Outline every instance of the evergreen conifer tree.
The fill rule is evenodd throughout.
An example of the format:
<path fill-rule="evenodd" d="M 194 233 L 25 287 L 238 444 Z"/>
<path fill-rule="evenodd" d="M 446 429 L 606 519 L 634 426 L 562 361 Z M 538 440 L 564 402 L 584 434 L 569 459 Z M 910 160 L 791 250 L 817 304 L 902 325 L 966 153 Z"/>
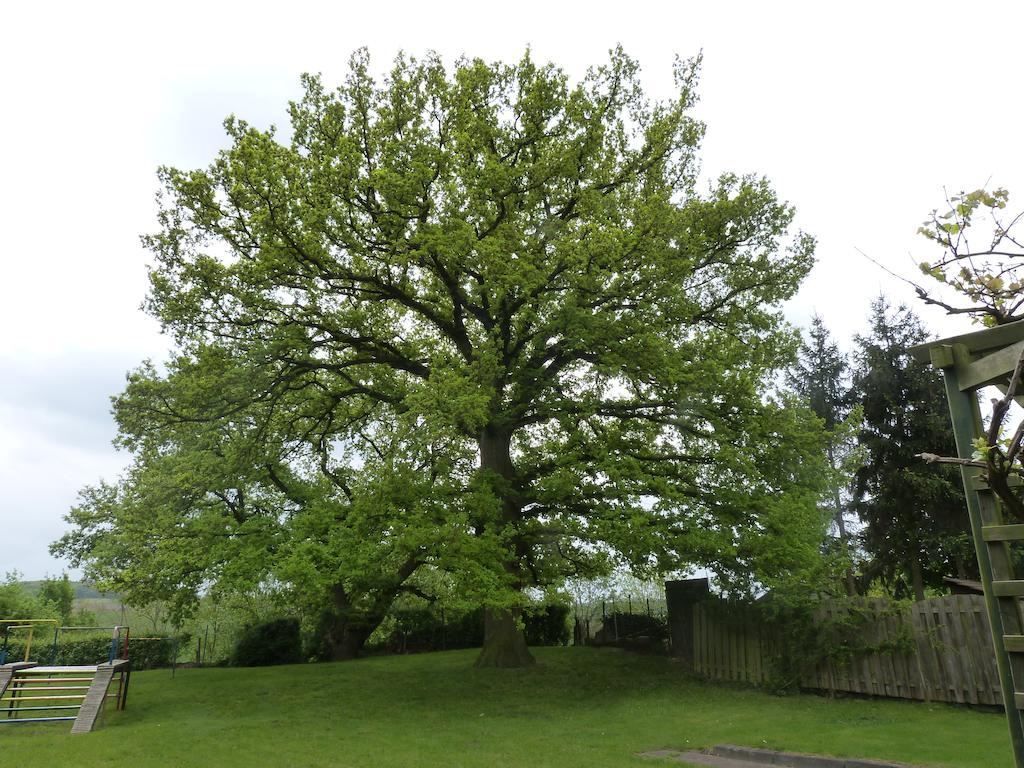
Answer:
<path fill-rule="evenodd" d="M 940 373 L 912 359 L 907 350 L 929 338 L 916 315 L 903 305 L 893 308 L 883 296 L 872 302 L 869 334 L 856 337 L 854 387 L 863 409 L 863 423 L 857 439 L 867 455 L 856 476 L 854 508 L 865 525 L 861 543 L 872 559 L 866 570 L 867 579 L 877 577 L 898 596 L 912 595 L 923 600 L 925 587 L 943 587 L 943 578 L 955 572 L 967 577 L 968 521 L 964 497 L 955 471 L 949 467 L 923 464 L 914 455 L 928 451 L 956 453 Z"/>

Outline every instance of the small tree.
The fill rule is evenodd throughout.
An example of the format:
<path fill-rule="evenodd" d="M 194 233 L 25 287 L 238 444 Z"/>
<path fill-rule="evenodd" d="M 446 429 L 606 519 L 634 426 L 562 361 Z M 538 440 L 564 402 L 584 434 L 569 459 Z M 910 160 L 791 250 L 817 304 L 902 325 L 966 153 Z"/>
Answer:
<path fill-rule="evenodd" d="M 59 578 L 48 577 L 42 581 L 39 594 L 40 598 L 53 606 L 62 624 L 68 624 L 74 608 L 74 590 L 66 573 Z"/>
<path fill-rule="evenodd" d="M 57 613 L 55 605 L 29 593 L 22 582 L 20 573 L 14 571 L 8 571 L 0 582 L 0 619 L 53 618 Z"/>
<path fill-rule="evenodd" d="M 848 485 L 856 450 L 854 435 L 854 422 L 860 419 L 860 412 L 855 407 L 849 379 L 849 367 L 846 356 L 831 338 L 822 318 L 815 314 L 810 328 L 801 345 L 797 361 L 787 372 L 787 385 L 808 404 L 824 425 L 827 436 L 826 452 L 831 473 L 830 496 L 827 502 L 835 527 L 845 571 L 844 585 L 848 595 L 856 594 L 856 583 L 852 563 L 852 555 L 846 521 L 847 503 L 843 498 L 844 486 Z"/>

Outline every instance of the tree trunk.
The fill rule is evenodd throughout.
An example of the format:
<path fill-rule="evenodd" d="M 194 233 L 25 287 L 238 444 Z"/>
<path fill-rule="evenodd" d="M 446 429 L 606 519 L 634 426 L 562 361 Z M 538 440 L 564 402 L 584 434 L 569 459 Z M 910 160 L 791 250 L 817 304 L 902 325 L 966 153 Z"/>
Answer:
<path fill-rule="evenodd" d="M 958 578 L 962 580 L 969 579 L 963 555 L 957 554 L 954 558 L 955 566 Z"/>
<path fill-rule="evenodd" d="M 518 477 L 510 453 L 511 433 L 488 425 L 482 432 L 479 439 L 481 470 L 493 476 L 492 490 L 501 498 L 500 524 L 504 527 L 515 524 L 522 517 L 522 504 L 518 497 Z M 517 609 L 500 609 L 485 607 L 484 645 L 475 663 L 476 667 L 524 667 L 536 662 L 528 650 L 524 632 L 519 623 L 521 611 Z M 513 556 L 503 566 L 512 579 L 514 588 L 522 589 L 525 585 L 522 575 L 522 564 L 528 552 L 526 542 L 514 540 Z"/>
<path fill-rule="evenodd" d="M 518 609 L 498 609 L 486 608 L 485 613 L 484 645 L 475 663 L 477 668 L 516 668 L 534 665 L 535 660 L 528 648 L 523 630 L 517 625 L 522 611 Z"/>
<path fill-rule="evenodd" d="M 847 564 L 844 576 L 845 588 L 848 596 L 852 597 L 857 595 L 856 579 L 852 567 L 849 544 L 849 537 L 845 524 L 844 512 L 839 487 L 834 487 L 833 492 L 834 516 L 843 557 Z M 830 442 L 827 452 L 830 465 L 833 470 L 837 470 L 834 448 Z"/>
<path fill-rule="evenodd" d="M 330 660 L 335 661 L 349 660 L 356 658 L 361 654 L 363 647 L 371 632 L 365 626 L 355 626 L 343 619 L 338 618 L 329 632 L 328 637 L 330 652 Z"/>
<path fill-rule="evenodd" d="M 375 620 L 356 611 L 353 607 L 344 586 L 339 584 L 332 589 L 333 609 L 329 617 L 326 635 L 327 647 L 331 661 L 335 661 L 355 659 L 359 656 L 366 641 L 383 618 L 383 614 Z"/>
<path fill-rule="evenodd" d="M 920 562 L 916 558 L 912 558 L 910 564 L 912 587 L 915 600 L 919 602 L 925 599 L 922 571 Z"/>

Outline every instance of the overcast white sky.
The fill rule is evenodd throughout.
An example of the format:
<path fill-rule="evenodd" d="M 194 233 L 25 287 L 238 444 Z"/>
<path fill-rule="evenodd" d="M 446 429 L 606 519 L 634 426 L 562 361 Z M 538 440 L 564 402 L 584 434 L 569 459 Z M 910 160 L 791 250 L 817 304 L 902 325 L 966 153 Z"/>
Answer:
<path fill-rule="evenodd" d="M 208 163 L 224 142 L 220 121 L 231 112 L 258 126 L 285 122 L 286 102 L 299 95 L 299 73 L 322 72 L 327 83 L 340 82 L 349 53 L 365 44 L 381 68 L 400 50 L 514 60 L 530 45 L 537 60 L 552 60 L 576 76 L 618 42 L 640 60 L 650 94 L 669 95 L 672 56 L 705 53 L 698 114 L 709 126 L 702 156 L 706 175 L 727 171 L 763 173 L 798 210 L 798 226 L 818 237 L 818 265 L 787 313 L 799 325 L 818 311 L 843 343 L 863 328 L 869 300 L 880 292 L 913 303 L 911 292 L 859 255 L 858 248 L 903 274 L 932 252 L 914 230 L 948 190 L 973 189 L 987 182 L 1014 190 L 1024 205 L 1020 41 L 1024 3 L 849 3 L 711 2 L 412 3 L 212 2 L 198 3 L 11 3 L 0 12 L 0 570 L 16 569 L 33 579 L 65 567 L 47 555 L 47 545 L 64 531 L 62 517 L 83 485 L 115 478 L 126 459 L 113 450 L 109 397 L 121 389 L 125 372 L 147 357 L 162 359 L 168 346 L 153 322 L 141 312 L 147 259 L 137 236 L 154 230 L 156 166 L 196 167 Z M 923 310 L 927 324 L 942 335 L 970 328 Z"/>

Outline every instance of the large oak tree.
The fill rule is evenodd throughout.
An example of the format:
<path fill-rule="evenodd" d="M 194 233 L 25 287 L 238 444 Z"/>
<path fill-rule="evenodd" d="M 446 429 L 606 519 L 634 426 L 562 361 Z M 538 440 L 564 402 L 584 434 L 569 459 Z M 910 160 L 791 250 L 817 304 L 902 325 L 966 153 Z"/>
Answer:
<path fill-rule="evenodd" d="M 525 593 L 575 574 L 592 575 L 620 562 L 641 570 L 711 566 L 731 588 L 767 583 L 807 567 L 816 556 L 825 524 L 816 508 L 823 456 L 820 429 L 807 410 L 767 394 L 775 372 L 792 360 L 795 343 L 778 310 L 812 266 L 812 241 L 789 233 L 793 212 L 762 179 L 724 175 L 700 193 L 696 155 L 704 127 L 691 117 L 698 61 L 678 62 L 675 98 L 653 102 L 643 94 L 636 63 L 619 51 L 575 84 L 557 67 L 537 65 L 528 54 L 511 66 L 464 59 L 448 70 L 437 57 L 398 58 L 387 76 L 375 81 L 365 52 L 354 55 L 346 81 L 334 91 L 306 76 L 304 97 L 291 105 L 291 132 L 286 138 L 229 118 L 230 146 L 203 170 L 162 169 L 162 229 L 145 241 L 155 257 L 147 308 L 176 340 L 182 362 L 221 357 L 246 378 L 245 398 L 203 398 L 148 396 L 166 383 L 154 370 L 137 376 L 122 413 L 141 434 L 149 423 L 251 421 L 280 443 L 301 440 L 319 457 L 327 483 L 344 468 L 344 447 L 367 425 L 408 424 L 407 439 L 472 452 L 475 464 L 456 505 L 461 538 L 434 536 L 423 551 L 488 608 L 481 665 L 518 666 L 532 661 L 517 620 Z"/>

